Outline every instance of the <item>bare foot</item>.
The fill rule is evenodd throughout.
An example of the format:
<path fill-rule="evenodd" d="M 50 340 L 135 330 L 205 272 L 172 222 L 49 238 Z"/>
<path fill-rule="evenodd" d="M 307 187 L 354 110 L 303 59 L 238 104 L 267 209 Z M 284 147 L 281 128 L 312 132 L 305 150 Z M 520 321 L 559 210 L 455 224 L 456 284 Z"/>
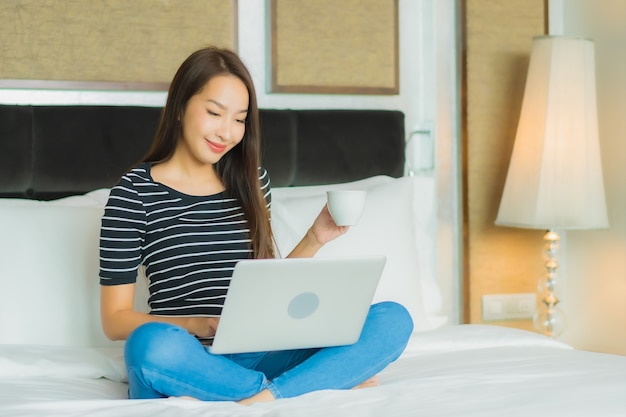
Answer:
<path fill-rule="evenodd" d="M 266 389 L 249 398 L 237 402 L 242 405 L 250 405 L 259 402 L 265 402 L 274 401 L 275 399 L 269 390 Z M 351 389 L 358 389 L 379 386 L 380 384 L 379 380 L 377 376 L 374 376 L 360 384 Z"/>
<path fill-rule="evenodd" d="M 374 376 L 360 384 L 354 387 L 353 389 L 358 389 L 372 387 L 379 386 L 380 384 L 379 380 L 377 376 Z"/>
<path fill-rule="evenodd" d="M 274 401 L 275 399 L 273 395 L 268 389 L 264 389 L 264 390 L 253 396 L 249 398 L 239 401 L 238 402 L 239 404 L 244 405 L 250 405 L 259 402 L 267 402 Z"/>

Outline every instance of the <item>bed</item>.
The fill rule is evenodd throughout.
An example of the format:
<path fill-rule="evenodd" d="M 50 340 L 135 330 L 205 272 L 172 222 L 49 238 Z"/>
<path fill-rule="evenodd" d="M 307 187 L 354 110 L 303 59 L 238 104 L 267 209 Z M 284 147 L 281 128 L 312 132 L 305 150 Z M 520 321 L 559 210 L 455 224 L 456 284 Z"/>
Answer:
<path fill-rule="evenodd" d="M 347 234 L 325 246 L 317 256 L 347 256 L 357 254 L 385 254 L 389 258 L 374 301 L 389 299 L 403 303 L 412 315 L 416 329 L 404 354 L 379 375 L 381 386 L 359 390 L 314 392 L 300 397 L 246 407 L 227 402 L 208 403 L 178 399 L 128 400 L 125 370 L 122 357 L 123 342 L 109 342 L 100 329 L 98 293 L 98 239 L 100 219 L 110 186 L 148 149 L 161 109 L 135 106 L 0 106 L 0 416 L 290 416 L 626 416 L 626 357 L 577 350 L 561 342 L 530 332 L 496 326 L 458 324 L 441 308 L 452 296 L 443 292 L 437 278 L 433 250 L 436 228 L 434 178 L 405 175 L 404 151 L 405 137 L 403 113 L 385 110 L 310 110 L 262 109 L 263 164 L 270 172 L 273 190 L 272 222 L 279 251 L 286 254 L 300 237 L 324 203 L 327 189 L 354 188 L 368 191 L 366 209 L 359 223 Z M 145 278 L 139 277 L 136 308 L 145 310 Z"/>

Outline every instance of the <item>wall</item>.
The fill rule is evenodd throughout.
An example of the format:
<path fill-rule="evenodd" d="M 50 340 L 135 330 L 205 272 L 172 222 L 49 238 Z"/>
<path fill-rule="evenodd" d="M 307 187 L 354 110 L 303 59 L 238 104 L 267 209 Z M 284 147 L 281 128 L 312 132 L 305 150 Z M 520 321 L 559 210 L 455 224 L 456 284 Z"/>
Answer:
<path fill-rule="evenodd" d="M 568 330 L 562 339 L 582 349 L 618 353 L 626 356 L 626 33 L 626 2 L 622 0 L 567 0 L 562 2 L 563 25 L 562 30 L 564 35 L 588 37 L 593 39 L 595 43 L 599 133 L 607 207 L 609 218 L 609 229 L 594 231 L 572 231 L 567 233 L 567 246 L 565 286 L 565 311 L 568 322 Z"/>

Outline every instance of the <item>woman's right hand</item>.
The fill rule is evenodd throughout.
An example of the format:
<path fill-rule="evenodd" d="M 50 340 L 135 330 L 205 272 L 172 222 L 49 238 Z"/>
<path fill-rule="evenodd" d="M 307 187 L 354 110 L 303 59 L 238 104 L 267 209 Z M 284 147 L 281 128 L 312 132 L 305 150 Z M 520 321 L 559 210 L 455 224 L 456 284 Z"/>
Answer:
<path fill-rule="evenodd" d="M 219 317 L 192 317 L 188 319 L 186 327 L 189 332 L 201 338 L 205 338 L 214 336 L 216 332 L 217 328 L 219 324 Z"/>
<path fill-rule="evenodd" d="M 214 336 L 219 323 L 219 317 L 184 317 L 160 316 L 134 311 L 134 302 L 135 284 L 123 284 L 110 286 L 101 286 L 101 317 L 104 333 L 112 340 L 126 340 L 131 333 L 142 324 L 150 322 L 164 322 L 174 324 L 182 327 L 192 334 L 204 338 Z"/>

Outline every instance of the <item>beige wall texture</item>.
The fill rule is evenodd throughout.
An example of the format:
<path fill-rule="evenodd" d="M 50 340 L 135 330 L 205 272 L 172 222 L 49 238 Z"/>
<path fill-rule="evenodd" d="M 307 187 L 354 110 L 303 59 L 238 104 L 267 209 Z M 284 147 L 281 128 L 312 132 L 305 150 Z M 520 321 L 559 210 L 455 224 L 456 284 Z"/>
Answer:
<path fill-rule="evenodd" d="M 304 2 L 296 2 L 289 0 L 272 0 L 270 4 L 272 21 L 271 34 L 272 60 L 272 90 L 278 92 L 303 93 L 307 92 L 353 94 L 363 93 L 374 94 L 398 94 L 398 0 L 308 0 Z"/>
<path fill-rule="evenodd" d="M 482 323 L 481 296 L 488 294 L 535 293 L 538 279 L 543 271 L 542 248 L 544 231 L 507 228 L 494 225 L 515 136 L 521 106 L 530 51 L 533 37 L 544 33 L 544 0 L 466 0 L 464 4 L 465 46 L 464 80 L 465 90 L 464 140 L 465 156 L 464 166 L 465 178 L 465 257 L 466 322 Z M 532 330 L 532 320 L 489 322 L 493 324 Z"/>
<path fill-rule="evenodd" d="M 169 83 L 177 67 L 190 52 L 210 44 L 228 47 L 234 47 L 234 0 L 171 0 L 167 1 L 145 0 L 118 0 L 98 1 L 66 0 L 49 1 L 33 0 L 0 1 L 0 79 Z"/>
<path fill-rule="evenodd" d="M 609 225 L 609 229 L 593 231 L 572 231 L 567 233 L 564 283 L 565 289 L 564 305 L 568 325 L 562 339 L 578 348 L 626 355 L 626 0 L 568 0 L 563 2 L 564 12 L 564 35 L 592 38 L 595 45 L 599 133 Z"/>

